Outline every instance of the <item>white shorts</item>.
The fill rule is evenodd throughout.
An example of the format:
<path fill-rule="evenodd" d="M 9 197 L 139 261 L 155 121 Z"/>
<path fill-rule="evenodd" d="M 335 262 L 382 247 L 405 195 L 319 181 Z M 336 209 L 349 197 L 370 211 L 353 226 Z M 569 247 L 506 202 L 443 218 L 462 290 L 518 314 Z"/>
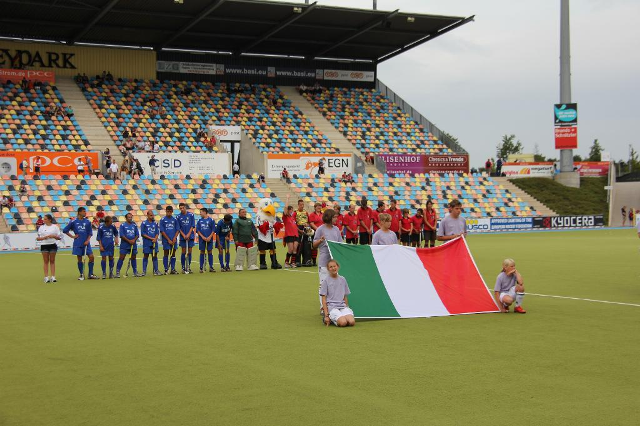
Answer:
<path fill-rule="evenodd" d="M 353 311 L 350 308 L 347 307 L 343 308 L 335 308 L 330 311 L 329 316 L 334 325 L 337 325 L 337 322 L 340 317 L 348 315 L 353 315 Z"/>
<path fill-rule="evenodd" d="M 514 300 L 515 300 L 516 294 L 516 286 L 514 286 L 506 292 L 501 292 L 499 298 L 501 303 L 502 301 L 503 303 L 503 297 L 505 296 L 509 296 Z"/>

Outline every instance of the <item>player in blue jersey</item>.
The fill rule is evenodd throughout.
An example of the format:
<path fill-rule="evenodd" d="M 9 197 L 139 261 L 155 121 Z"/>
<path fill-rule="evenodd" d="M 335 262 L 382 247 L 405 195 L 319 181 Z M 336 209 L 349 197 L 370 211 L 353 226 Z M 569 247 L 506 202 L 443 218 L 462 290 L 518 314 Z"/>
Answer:
<path fill-rule="evenodd" d="M 179 204 L 180 213 L 177 217 L 179 228 L 180 239 L 179 244 L 181 248 L 181 259 L 182 271 L 185 275 L 191 272 L 191 262 L 192 250 L 195 243 L 195 236 L 196 232 L 195 227 L 195 216 L 187 210 L 187 206 L 184 202 Z"/>
<path fill-rule="evenodd" d="M 165 209 L 165 216 L 160 221 L 160 233 L 162 237 L 163 249 L 163 263 L 165 275 L 169 273 L 169 266 L 172 274 L 178 274 L 175 268 L 176 260 L 175 254 L 177 247 L 178 230 L 179 226 L 177 219 L 173 215 L 173 207 L 168 205 Z"/>
<path fill-rule="evenodd" d="M 212 251 L 216 240 L 216 236 L 214 232 L 215 228 L 213 220 L 208 215 L 208 209 L 203 207 L 200 210 L 201 217 L 196 224 L 196 231 L 199 237 L 200 263 L 200 273 L 203 273 L 206 265 L 205 260 L 205 251 L 207 255 L 209 266 L 209 272 L 215 272 L 213 265 L 213 256 Z"/>
<path fill-rule="evenodd" d="M 93 234 L 91 223 L 86 217 L 86 209 L 80 206 L 77 211 L 77 218 L 71 220 L 67 226 L 63 229 L 63 233 L 73 239 L 72 254 L 77 256 L 77 265 L 80 275 L 78 280 L 84 280 L 84 270 L 83 257 L 88 255 L 88 279 L 97 279 L 98 277 L 93 274 L 94 262 L 94 257 L 90 243 L 90 239 Z M 68 233 L 73 231 L 73 234 Z"/>
<path fill-rule="evenodd" d="M 97 233 L 97 238 L 100 249 L 101 259 L 102 279 L 106 279 L 106 264 L 108 258 L 109 264 L 109 279 L 113 278 L 114 256 L 115 245 L 119 245 L 118 230 L 113 224 L 113 220 L 111 216 L 106 216 L 103 223 L 99 226 Z"/>
<path fill-rule="evenodd" d="M 232 215 L 226 213 L 223 218 L 216 224 L 216 232 L 217 238 L 216 245 L 218 249 L 218 256 L 222 272 L 232 272 L 229 266 L 230 258 L 230 242 L 233 224 L 232 219 Z"/>
<path fill-rule="evenodd" d="M 143 244 L 143 269 L 142 276 L 146 275 L 149 254 L 152 256 L 153 272 L 154 276 L 163 275 L 159 272 L 158 257 L 158 241 L 160 234 L 159 227 L 155 220 L 154 214 L 152 210 L 148 210 L 146 214 L 147 220 L 141 223 L 140 228 L 140 232 Z"/>
<path fill-rule="evenodd" d="M 129 261 L 133 269 L 134 277 L 138 277 L 143 276 L 137 273 L 137 262 L 136 258 L 137 252 L 137 241 L 140 236 L 138 226 L 133 221 L 133 216 L 130 212 L 125 215 L 126 222 L 120 225 L 119 230 L 119 234 L 121 239 L 120 248 L 120 253 L 116 268 L 116 273 L 115 278 L 120 278 L 120 272 L 124 259 L 128 254 L 130 257 Z"/>

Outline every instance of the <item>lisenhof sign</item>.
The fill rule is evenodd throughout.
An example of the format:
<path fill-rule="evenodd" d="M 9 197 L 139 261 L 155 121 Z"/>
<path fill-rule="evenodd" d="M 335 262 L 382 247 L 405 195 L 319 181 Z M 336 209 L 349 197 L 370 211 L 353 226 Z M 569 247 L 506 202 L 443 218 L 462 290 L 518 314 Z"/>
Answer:
<path fill-rule="evenodd" d="M 209 136 L 214 135 L 220 141 L 241 141 L 241 126 L 226 126 L 212 125 L 208 127 Z"/>
<path fill-rule="evenodd" d="M 320 159 L 324 160 L 325 175 L 329 176 L 333 175 L 340 176 L 344 173 L 352 173 L 353 167 L 353 159 L 351 154 L 267 154 L 267 177 L 272 178 L 277 178 L 281 176 L 282 171 L 286 168 L 290 176 L 294 175 L 301 176 L 313 176 L 318 174 Z"/>
<path fill-rule="evenodd" d="M 197 175 L 209 174 L 216 175 L 230 174 L 230 153 L 155 153 L 145 152 L 143 153 L 134 153 L 133 156 L 139 160 L 143 168 L 145 175 L 150 175 L 151 171 L 149 162 L 153 156 L 155 160 L 156 170 L 156 174 L 173 175 L 184 175 L 188 174 Z"/>
<path fill-rule="evenodd" d="M 377 157 L 385 163 L 387 173 L 398 174 L 404 174 L 435 173 L 439 174 L 450 173 L 469 173 L 469 159 L 468 155 L 436 155 L 414 154 L 382 154 Z"/>

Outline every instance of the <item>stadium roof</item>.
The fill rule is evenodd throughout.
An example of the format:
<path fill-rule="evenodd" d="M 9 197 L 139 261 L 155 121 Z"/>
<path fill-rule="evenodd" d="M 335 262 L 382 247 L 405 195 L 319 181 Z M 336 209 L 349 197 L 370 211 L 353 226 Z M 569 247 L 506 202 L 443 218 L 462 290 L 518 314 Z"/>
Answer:
<path fill-rule="evenodd" d="M 195 50 L 249 54 L 296 56 L 308 58 L 334 58 L 380 62 L 410 49 L 469 22 L 473 18 L 431 15 L 325 6 L 315 3 L 310 4 L 249 0 L 181 0 L 131 0 L 0 0 L 0 36 L 77 43 L 90 43 L 154 48 Z"/>

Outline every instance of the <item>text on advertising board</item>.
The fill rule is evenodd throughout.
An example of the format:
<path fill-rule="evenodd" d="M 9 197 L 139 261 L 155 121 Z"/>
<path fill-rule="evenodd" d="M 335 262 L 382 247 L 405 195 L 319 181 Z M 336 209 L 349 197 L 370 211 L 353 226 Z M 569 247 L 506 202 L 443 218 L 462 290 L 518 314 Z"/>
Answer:
<path fill-rule="evenodd" d="M 28 70 L 6 69 L 0 69 L 0 82 L 10 81 L 17 82 L 24 79 L 28 80 L 44 82 L 49 83 L 55 83 L 55 74 L 53 71 L 35 70 Z"/>
<path fill-rule="evenodd" d="M 72 62 L 75 53 L 66 53 L 46 52 L 42 53 L 38 51 L 33 52 L 28 50 L 23 50 L 17 49 L 12 52 L 10 49 L 0 49 L 0 66 L 6 66 L 14 68 L 32 67 L 49 68 L 77 69 Z"/>

